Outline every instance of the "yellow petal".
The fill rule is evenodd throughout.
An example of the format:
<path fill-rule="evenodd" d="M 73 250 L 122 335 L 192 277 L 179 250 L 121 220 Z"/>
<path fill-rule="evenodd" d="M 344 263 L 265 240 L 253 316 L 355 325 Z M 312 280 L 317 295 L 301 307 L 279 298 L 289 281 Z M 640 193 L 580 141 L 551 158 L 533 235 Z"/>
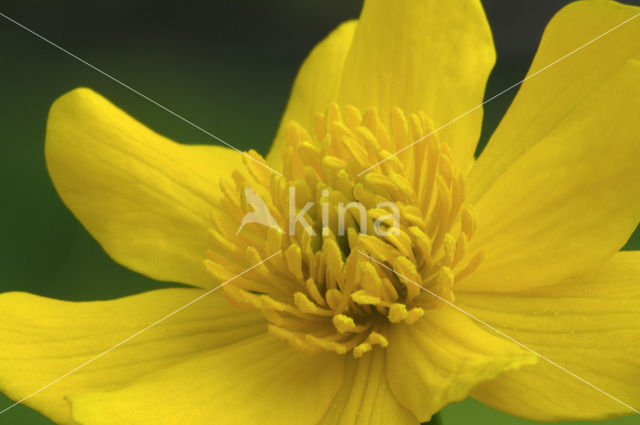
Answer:
<path fill-rule="evenodd" d="M 441 309 L 429 310 L 415 325 L 393 325 L 389 341 L 387 363 L 387 374 L 390 387 L 400 403 L 414 413 L 420 421 L 426 421 L 450 402 L 462 400 L 467 397 L 473 387 L 506 371 L 516 369 L 524 365 L 535 363 L 537 357 L 504 338 L 490 332 L 459 311 L 448 306 Z"/>
<path fill-rule="evenodd" d="M 434 126 L 438 128 L 482 103 L 486 81 L 495 61 L 495 53 L 491 32 L 480 2 L 475 0 L 400 0 L 391 2 L 387 0 L 366 0 L 346 63 L 339 98 L 342 103 L 355 105 L 362 110 L 374 106 L 385 120 L 392 108 L 396 106 L 411 112 L 422 110 L 433 120 Z M 438 132 L 438 137 L 451 144 L 453 154 L 459 167 L 466 170 L 473 158 L 474 151 L 479 137 L 482 118 L 482 107 L 478 109 Z"/>
<path fill-rule="evenodd" d="M 200 289 L 164 289 L 109 301 L 87 302 L 65 302 L 17 292 L 0 294 L 0 390 L 14 400 L 20 400 L 71 371 L 203 294 Z M 175 364 L 203 351 L 230 344 L 264 331 L 265 326 L 261 315 L 238 312 L 222 297 L 213 294 L 200 300 L 85 366 L 77 370 L 23 402 L 60 424 L 72 424 L 70 407 L 63 397 L 71 393 L 112 390 L 153 371 Z"/>
<path fill-rule="evenodd" d="M 300 352 L 267 334 L 264 334 L 231 346 L 210 352 L 142 380 L 134 384 L 112 392 L 81 394 L 69 397 L 75 420 L 83 425 L 110 425 L 117 423 L 132 425 L 180 424 L 199 425 L 258 424 L 273 425 L 290 424 L 311 425 L 317 423 L 329 406 L 341 383 L 344 366 L 344 357 L 328 353 L 311 356 Z"/>
<path fill-rule="evenodd" d="M 123 112 L 101 96 L 88 89 L 76 89 L 59 98 L 52 106 L 48 119 L 46 139 L 46 156 L 48 169 L 57 191 L 64 202 L 113 259 L 127 267 L 155 279 L 191 284 L 207 287 L 215 283 L 201 264 L 207 248 L 209 220 L 219 197 L 218 179 L 241 165 L 241 153 L 217 146 L 189 146 L 177 144 L 153 132 Z"/>
<path fill-rule="evenodd" d="M 385 349 L 374 348 L 372 352 L 365 353 L 362 358 L 356 359 L 351 356 L 347 356 L 343 383 L 334 400 L 331 407 L 323 419 L 318 425 L 379 425 L 400 424 L 404 425 L 419 424 L 416 416 L 408 410 L 401 406 L 388 387 L 386 372 Z"/>
<path fill-rule="evenodd" d="M 563 279 L 600 266 L 624 245 L 640 220 L 640 122 L 636 114 L 640 106 L 640 61 L 631 61 L 604 84 L 556 122 L 556 128 L 515 161 L 493 184 L 477 203 L 478 229 L 470 243 L 469 250 L 484 250 L 485 260 L 475 272 L 457 284 L 458 291 L 475 290 L 517 291 L 544 285 L 551 285 Z"/>
<path fill-rule="evenodd" d="M 597 387 L 636 409 L 640 408 L 640 308 L 640 252 L 620 252 L 600 271 L 569 279 L 557 285 L 515 294 L 462 294 L 457 297 L 461 307 Z M 480 401 L 511 414 L 539 421 L 594 420 L 634 413 L 630 409 L 540 358 L 537 364 L 504 374 L 478 387 L 473 394 Z"/>
<path fill-rule="evenodd" d="M 489 143 L 471 171 L 470 180 L 474 182 L 470 190 L 470 197 L 477 199 L 518 158 L 530 148 L 554 132 L 559 123 L 591 94 L 604 84 L 609 77 L 625 66 L 629 59 L 640 59 L 640 18 L 635 19 L 604 35 L 602 35 L 640 12 L 640 8 L 609 1 L 576 1 L 563 8 L 548 24 L 536 55 L 529 71 L 528 77 L 553 63 L 554 64 L 524 82 L 503 120 L 491 138 Z M 592 41 L 593 42 L 569 56 L 564 56 Z M 595 127 L 599 122 L 592 122 Z"/>
<path fill-rule="evenodd" d="M 273 145 L 267 157 L 267 162 L 276 169 L 282 169 L 282 163 L 281 150 L 284 144 L 286 125 L 292 121 L 296 121 L 309 131 L 313 133 L 315 114 L 319 112 L 324 112 L 329 105 L 336 100 L 338 87 L 341 79 L 344 62 L 352 41 L 356 25 L 356 21 L 349 21 L 342 24 L 313 49 L 301 67 L 295 80 L 289 100 Z"/>

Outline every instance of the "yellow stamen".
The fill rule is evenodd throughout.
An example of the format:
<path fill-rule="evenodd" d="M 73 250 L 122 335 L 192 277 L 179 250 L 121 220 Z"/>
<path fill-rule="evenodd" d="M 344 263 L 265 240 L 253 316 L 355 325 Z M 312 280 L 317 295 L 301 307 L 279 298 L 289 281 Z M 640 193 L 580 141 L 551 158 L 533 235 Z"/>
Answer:
<path fill-rule="evenodd" d="M 409 114 L 395 107 L 388 117 L 379 116 L 374 108 L 361 112 L 356 107 L 331 104 L 327 111 L 316 114 L 313 128 L 306 129 L 294 121 L 286 126 L 282 176 L 270 173 L 260 155 L 252 151 L 245 161 L 246 169 L 221 182 L 223 211 L 214 216 L 210 237 L 212 246 L 204 266 L 222 282 L 276 253 L 281 252 L 225 286 L 224 293 L 229 301 L 240 308 L 261 311 L 269 323 L 268 329 L 271 334 L 306 352 L 329 351 L 339 354 L 352 353 L 356 358 L 391 344 L 386 335 L 389 327 L 411 325 L 425 318 L 429 309 L 442 308 L 444 300 L 454 302 L 455 283 L 473 273 L 480 263 L 483 253 L 469 253 L 469 241 L 477 226 L 477 218 L 472 206 L 466 203 L 466 176 L 456 168 L 448 146 L 440 141 L 429 118 L 421 110 Z M 245 188 L 250 188 L 265 203 L 259 207 L 270 214 L 275 225 L 248 223 L 238 232 L 244 216 L 256 210 Z M 392 154 L 427 135 L 423 141 L 396 155 Z"/>

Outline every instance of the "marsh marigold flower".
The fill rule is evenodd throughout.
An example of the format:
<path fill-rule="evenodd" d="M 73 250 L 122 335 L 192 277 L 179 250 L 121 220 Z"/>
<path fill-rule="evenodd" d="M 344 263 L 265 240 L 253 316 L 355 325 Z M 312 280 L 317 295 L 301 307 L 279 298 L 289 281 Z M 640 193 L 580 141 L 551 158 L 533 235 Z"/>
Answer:
<path fill-rule="evenodd" d="M 409 424 L 427 420 L 447 404 L 470 396 L 507 413 L 538 420 L 597 419 L 632 413 L 630 409 L 462 313 L 460 308 L 630 405 L 640 407 L 640 252 L 618 252 L 640 221 L 640 21 L 629 22 L 525 82 L 485 150 L 474 160 L 482 119 L 481 109 L 462 115 L 481 103 L 495 56 L 491 33 L 479 0 L 366 0 L 360 19 L 342 24 L 314 49 L 300 69 L 274 145 L 264 160 L 256 151 L 245 155 L 223 147 L 179 145 L 153 132 L 92 91 L 79 88 L 59 98 L 51 108 L 46 135 L 46 159 L 50 174 L 62 200 L 115 261 L 154 279 L 189 284 L 192 288 L 162 289 L 110 301 L 73 303 L 16 292 L 0 295 L 0 389 L 17 401 L 230 278 L 227 285 L 24 401 L 60 424 L 110 425 L 183 424 Z M 638 13 L 639 9 L 609 1 L 574 2 L 560 11 L 548 25 L 531 68 L 533 73 Z M 247 188 L 260 199 L 274 226 L 242 221 L 258 202 L 247 197 Z M 339 229 L 339 205 L 364 205 L 365 214 L 350 209 Z M 400 211 L 393 229 L 390 204 Z M 297 232 L 284 231 L 292 221 Z"/>

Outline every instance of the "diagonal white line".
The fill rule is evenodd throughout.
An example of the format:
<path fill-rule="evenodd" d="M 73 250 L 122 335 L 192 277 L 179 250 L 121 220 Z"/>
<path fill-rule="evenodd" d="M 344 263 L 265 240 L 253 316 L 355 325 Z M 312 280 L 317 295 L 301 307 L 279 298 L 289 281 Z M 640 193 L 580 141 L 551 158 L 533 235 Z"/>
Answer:
<path fill-rule="evenodd" d="M 162 322 L 191 305 L 202 299 L 258 266 L 282 252 L 282 250 L 280 250 L 233 277 L 201 295 L 149 325 L 115 345 L 80 365 L 69 371 L 63 375 L 40 388 L 32 393 L 17 401 L 0 411 L 0 415 L 20 404 L 54 384 L 94 361 L 98 359 L 117 348 L 146 331 Z"/>
<path fill-rule="evenodd" d="M 629 405 L 570 371 L 534 350 L 525 345 L 471 314 L 426 288 L 415 282 L 409 278 L 397 272 L 383 263 L 370 256 L 362 250 L 358 249 L 358 252 L 384 268 L 401 277 L 452 307 L 474 320 L 511 341 L 523 348 L 532 353 L 568 374 L 603 394 L 624 406 L 635 413 L 640 414 L 638 410 Z"/>
<path fill-rule="evenodd" d="M 542 68 L 531 74 L 522 80 L 514 84 L 476 106 L 472 108 L 433 131 L 420 138 L 375 164 L 356 175 L 359 176 L 367 172 L 390 159 L 390 158 L 394 157 L 413 146 L 469 114 L 482 107 L 486 104 L 501 96 L 516 87 L 554 65 L 586 47 L 596 41 L 613 31 L 619 28 L 639 16 L 640 16 L 640 13 L 638 13 L 593 39 L 570 52 Z"/>
<path fill-rule="evenodd" d="M 265 168 L 278 175 L 282 176 L 282 174 L 272 168 L 233 146 L 224 140 L 199 126 L 170 109 L 138 91 L 104 71 L 100 69 L 65 49 L 36 32 L 8 16 L 0 12 L 1 16 L 23 29 L 61 51 L 101 74 L 160 108 L 219 142 L 236 151 Z"/>
<path fill-rule="evenodd" d="M 281 175 L 280 173 L 234 147 L 222 139 L 209 132 L 166 107 L 70 52 L 8 16 L 0 12 L 1 16 L 49 44 L 155 105 L 248 158 L 276 174 Z M 265 259 L 196 298 L 96 356 L 66 373 L 60 377 L 4 409 L 0 413 L 4 413 L 59 381 L 110 352 L 189 306 L 282 252 L 278 251 Z M 364 251 L 358 250 L 359 253 L 429 293 L 447 304 L 532 353 L 636 413 L 640 414 L 639 411 L 591 383 L 509 336 L 424 287 L 368 255 Z M 589 45 L 637 17 L 640 12 L 593 39 L 516 83 L 433 131 L 358 174 L 361 175 L 439 131 L 521 84 L 531 78 Z"/>

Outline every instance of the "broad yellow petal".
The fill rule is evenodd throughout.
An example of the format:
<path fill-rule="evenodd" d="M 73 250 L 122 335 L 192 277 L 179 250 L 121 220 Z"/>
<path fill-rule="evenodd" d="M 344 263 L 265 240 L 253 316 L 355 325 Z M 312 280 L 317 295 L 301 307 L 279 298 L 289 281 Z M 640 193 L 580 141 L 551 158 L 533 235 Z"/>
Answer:
<path fill-rule="evenodd" d="M 330 104 L 336 100 L 345 59 L 351 45 L 353 35 L 357 25 L 355 21 L 349 21 L 342 24 L 313 49 L 302 65 L 295 80 L 289 100 L 273 145 L 267 157 L 267 162 L 277 169 L 282 169 L 282 163 L 281 150 L 284 145 L 286 125 L 292 121 L 296 121 L 309 131 L 313 131 L 315 114 L 319 112 L 324 112 Z"/>
<path fill-rule="evenodd" d="M 478 215 L 478 229 L 470 244 L 470 250 L 483 250 L 486 258 L 477 271 L 457 284 L 458 291 L 471 290 L 517 291 L 544 285 L 551 285 L 563 279 L 600 266 L 625 244 L 640 219 L 640 122 L 637 115 L 640 105 L 640 61 L 631 61 L 597 90 L 593 92 L 557 121 L 554 129 L 513 163 L 493 184 L 476 204 Z"/>
<path fill-rule="evenodd" d="M 88 89 L 76 89 L 59 98 L 52 106 L 48 119 L 46 139 L 46 158 L 50 175 L 61 198 L 74 214 L 113 259 L 129 268 L 155 279 L 185 283 L 207 287 L 215 283 L 201 264 L 207 248 L 207 230 L 211 225 L 209 219 L 220 195 L 218 179 L 241 165 L 241 154 L 226 148 L 214 146 L 187 146 L 177 144 L 153 132 L 123 112 L 101 96 Z"/>
<path fill-rule="evenodd" d="M 377 425 L 400 424 L 405 425 L 418 424 L 418 420 L 414 414 L 400 405 L 388 386 L 386 374 L 386 349 L 374 348 L 373 352 L 365 353 L 361 359 L 354 359 L 351 355 L 346 358 L 344 381 L 334 399 L 331 407 L 323 419 L 318 425 Z"/>
<path fill-rule="evenodd" d="M 524 82 L 508 111 L 469 175 L 472 182 L 471 198 L 478 199 L 510 165 L 530 148 L 544 139 L 556 129 L 572 111 L 603 85 L 609 77 L 625 66 L 629 59 L 640 59 L 640 18 L 623 23 L 640 12 L 640 8 L 609 1 L 576 1 L 563 8 L 548 24 L 528 74 L 531 78 Z M 603 93 L 603 100 L 608 104 L 608 97 L 622 94 Z M 590 125 L 598 127 L 603 124 L 596 119 Z"/>
<path fill-rule="evenodd" d="M 487 79 L 495 61 L 495 53 L 491 32 L 480 2 L 476 0 L 397 0 L 366 0 L 344 69 L 344 74 L 339 93 L 339 101 L 344 104 L 353 104 L 362 110 L 374 106 L 385 120 L 393 107 L 399 107 L 409 112 L 424 111 L 433 121 L 435 129 L 444 125 L 482 103 Z M 450 144 L 457 163 L 464 170 L 470 165 L 479 136 L 482 118 L 482 108 L 478 108 L 437 133 L 440 138 Z"/>
<path fill-rule="evenodd" d="M 460 294 L 457 299 L 463 308 L 605 392 L 636 409 L 640 408 L 640 287 L 640 252 L 619 252 L 602 270 L 569 279 L 557 285 L 516 294 Z M 501 375 L 495 380 L 481 385 L 472 393 L 478 400 L 511 414 L 531 419 L 545 421 L 574 420 L 594 420 L 634 413 L 629 408 L 540 358 L 537 364 Z"/>
<path fill-rule="evenodd" d="M 389 341 L 387 360 L 387 374 L 390 388 L 401 404 L 413 412 L 421 421 L 425 421 L 451 402 L 465 399 L 473 387 L 482 382 L 493 378 L 506 371 L 516 369 L 524 365 L 535 363 L 536 357 L 501 336 L 495 335 L 459 311 L 447 305 L 441 309 L 429 310 L 416 324 L 392 326 Z"/>
<path fill-rule="evenodd" d="M 70 397 L 74 418 L 81 425 L 110 425 L 117 423 L 132 425 L 148 425 L 179 424 L 200 425 L 257 424 L 274 425 L 289 424 L 312 425 L 319 421 L 329 406 L 341 383 L 344 366 L 344 357 L 327 353 L 312 356 L 299 352 L 268 334 L 264 334 L 228 347 L 202 354 L 196 358 L 139 381 L 134 384 L 112 392 L 81 394 Z"/>
<path fill-rule="evenodd" d="M 109 301 L 87 302 L 68 302 L 49 299 L 24 293 L 6 293 L 0 296 L 0 390 L 14 400 L 21 400 L 80 366 L 201 295 L 203 291 L 199 289 L 164 289 Z M 194 303 L 187 308 L 135 337 L 92 362 L 78 369 L 23 402 L 60 424 L 72 424 L 70 407 L 64 397 L 71 393 L 112 390 L 146 374 L 175 364 L 203 351 L 230 344 L 264 331 L 264 321 L 260 315 L 240 312 L 230 306 L 224 298 L 213 294 Z"/>

